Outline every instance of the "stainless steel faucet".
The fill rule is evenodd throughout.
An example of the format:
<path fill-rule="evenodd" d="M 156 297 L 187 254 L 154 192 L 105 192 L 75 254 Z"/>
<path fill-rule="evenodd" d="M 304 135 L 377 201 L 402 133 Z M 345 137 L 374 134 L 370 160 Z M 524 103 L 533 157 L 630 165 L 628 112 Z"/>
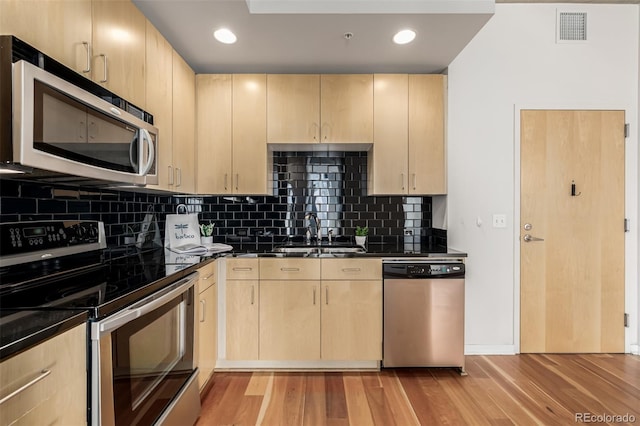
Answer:
<path fill-rule="evenodd" d="M 322 239 L 322 234 L 320 220 L 316 214 L 311 212 L 310 212 L 305 215 L 304 219 L 309 221 L 312 217 L 315 221 L 316 229 L 316 237 L 319 245 Z"/>

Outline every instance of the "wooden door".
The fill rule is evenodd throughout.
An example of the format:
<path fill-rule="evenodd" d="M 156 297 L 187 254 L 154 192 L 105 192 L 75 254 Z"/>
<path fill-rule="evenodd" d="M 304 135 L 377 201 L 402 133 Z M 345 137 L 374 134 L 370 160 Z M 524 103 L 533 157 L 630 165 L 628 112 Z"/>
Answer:
<path fill-rule="evenodd" d="M 408 170 L 408 74 L 374 74 L 374 146 L 369 155 L 369 191 L 371 195 L 407 194 Z"/>
<path fill-rule="evenodd" d="M 345 281 L 329 281 L 322 281 L 321 330 L 321 358 L 325 360 L 382 360 L 382 284 L 380 280 Z"/>
<path fill-rule="evenodd" d="M 373 74 L 329 74 L 321 76 L 321 142 L 332 143 L 373 143 Z"/>
<path fill-rule="evenodd" d="M 259 281 L 255 280 L 228 280 L 226 286 L 226 358 L 229 360 L 258 360 L 258 325 L 259 318 L 258 314 L 259 292 Z"/>
<path fill-rule="evenodd" d="M 131 1 L 100 0 L 92 0 L 92 32 L 93 44 L 92 79 L 123 98 L 141 108 L 146 108 L 145 101 L 145 46 L 146 18 Z"/>
<path fill-rule="evenodd" d="M 266 136 L 266 74 L 233 74 L 233 100 L 232 111 L 233 152 L 232 156 L 233 170 L 232 183 L 234 194 L 254 195 L 267 194 L 267 180 L 268 166 Z"/>
<path fill-rule="evenodd" d="M 521 221 L 520 240 L 521 258 L 521 352 L 591 353 L 624 351 L 624 228 L 624 111 L 566 111 L 522 110 L 521 115 Z M 572 182 L 576 184 L 572 196 Z"/>
<path fill-rule="evenodd" d="M 259 355 L 261 360 L 316 360 L 320 358 L 320 306 L 319 281 L 299 281 L 293 280 L 285 281 L 261 280 L 260 303 Z"/>
<path fill-rule="evenodd" d="M 446 194 L 445 142 L 445 95 L 446 77 L 442 75 L 409 75 L 409 125 L 408 136 L 409 146 L 408 151 L 409 175 L 408 190 L 409 194 Z"/>
<path fill-rule="evenodd" d="M 232 76 L 228 74 L 201 74 L 196 76 L 197 96 L 197 158 L 196 163 L 197 175 L 196 179 L 197 193 L 202 194 L 232 194 L 232 188 L 232 85 Z"/>
<path fill-rule="evenodd" d="M 195 74 L 189 66 L 179 54 L 174 51 L 172 60 L 173 66 L 173 145 L 172 153 L 174 168 L 174 190 L 183 193 L 195 193 Z"/>
<path fill-rule="evenodd" d="M 172 145 L 173 133 L 172 82 L 173 66 L 173 49 L 168 42 L 148 20 L 146 26 L 146 102 L 149 112 L 154 116 L 154 125 L 158 130 L 158 136 L 156 148 L 157 161 L 158 185 L 147 185 L 147 188 L 153 189 L 172 190 L 175 182 L 174 178 Z"/>
<path fill-rule="evenodd" d="M 267 78 L 267 143 L 319 143 L 320 105 L 320 76 L 316 74 L 269 74 Z"/>
<path fill-rule="evenodd" d="M 72 69 L 89 77 L 90 59 L 90 45 L 92 41 L 91 14 L 91 0 L 59 1 L 47 1 L 1 0 L 0 5 L 0 34 L 12 34 Z"/>

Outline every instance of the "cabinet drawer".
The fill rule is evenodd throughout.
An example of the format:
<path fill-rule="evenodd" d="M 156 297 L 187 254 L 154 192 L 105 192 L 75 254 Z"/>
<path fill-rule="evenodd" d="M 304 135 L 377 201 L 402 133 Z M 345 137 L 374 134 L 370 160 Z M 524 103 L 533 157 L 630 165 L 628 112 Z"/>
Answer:
<path fill-rule="evenodd" d="M 86 325 L 82 324 L 5 361 L 0 364 L 0 376 L 2 380 L 0 399 L 4 398 L 20 388 L 24 389 L 3 403 L 0 410 L 0 424 L 12 424 L 19 419 L 18 424 L 86 424 L 86 350 L 87 344 Z"/>
<path fill-rule="evenodd" d="M 320 280 L 320 259 L 272 258 L 260 258 L 260 279 L 267 280 Z"/>
<path fill-rule="evenodd" d="M 258 258 L 230 258 L 226 260 L 226 276 L 227 280 L 255 280 L 259 279 L 259 265 Z"/>
<path fill-rule="evenodd" d="M 216 265 L 216 261 L 214 261 L 198 269 L 199 275 L 200 273 L 199 280 L 199 292 L 200 294 L 216 282 L 216 274 L 217 270 Z"/>
<path fill-rule="evenodd" d="M 382 279 L 382 265 L 381 258 L 343 258 L 339 259 L 321 259 L 321 280 L 373 280 Z"/>

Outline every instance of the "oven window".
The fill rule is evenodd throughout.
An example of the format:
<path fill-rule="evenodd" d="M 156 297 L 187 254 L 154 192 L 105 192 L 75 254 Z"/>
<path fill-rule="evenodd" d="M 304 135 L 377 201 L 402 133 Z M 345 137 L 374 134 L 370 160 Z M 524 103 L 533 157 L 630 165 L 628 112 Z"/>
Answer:
<path fill-rule="evenodd" d="M 37 80 L 34 80 L 34 148 L 59 157 L 108 169 L 137 174 L 141 162 L 139 158 L 139 129 L 133 127 L 92 108 L 77 100 Z M 144 156 L 148 159 L 148 152 L 145 150 Z"/>
<path fill-rule="evenodd" d="M 187 304 L 187 298 L 179 297 L 171 302 L 117 329 L 112 335 L 113 394 L 116 424 L 150 424 L 157 418 L 186 381 L 193 370 L 193 328 L 187 326 L 189 309 L 193 307 Z"/>

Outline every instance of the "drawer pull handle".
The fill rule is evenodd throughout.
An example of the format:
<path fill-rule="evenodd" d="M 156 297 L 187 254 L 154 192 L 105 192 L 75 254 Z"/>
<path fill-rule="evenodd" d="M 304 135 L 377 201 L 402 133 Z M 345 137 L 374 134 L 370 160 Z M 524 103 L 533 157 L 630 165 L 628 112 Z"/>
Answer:
<path fill-rule="evenodd" d="M 28 388 L 32 386 L 46 377 L 52 372 L 48 369 L 43 369 L 38 376 L 33 379 L 19 388 L 7 395 L 0 400 L 0 404 L 4 403 L 10 399 L 24 391 Z"/>
<path fill-rule="evenodd" d="M 213 276 L 215 274 L 211 273 L 213 274 L 210 274 L 203 278 L 203 280 L 207 280 Z"/>
<path fill-rule="evenodd" d="M 254 305 L 255 299 L 254 286 L 252 286 L 251 289 L 251 305 Z"/>
<path fill-rule="evenodd" d="M 286 272 L 298 272 L 301 270 L 298 268 L 288 268 L 282 267 L 284 268 L 280 268 L 281 271 Z"/>
<path fill-rule="evenodd" d="M 325 304 L 328 305 L 329 303 L 329 294 L 328 287 L 329 286 L 325 287 Z"/>
<path fill-rule="evenodd" d="M 314 286 L 313 291 L 313 305 L 316 305 L 316 289 Z"/>
<path fill-rule="evenodd" d="M 201 312 L 201 316 L 200 321 L 201 323 L 205 322 L 206 318 L 206 301 L 204 300 L 200 300 L 201 305 L 202 307 Z"/>
<path fill-rule="evenodd" d="M 245 271 L 252 271 L 253 268 L 249 267 L 235 267 L 231 269 L 234 271 L 242 272 Z"/>
<path fill-rule="evenodd" d="M 361 268 L 343 268 L 342 271 L 345 272 L 360 272 L 361 270 Z"/>

